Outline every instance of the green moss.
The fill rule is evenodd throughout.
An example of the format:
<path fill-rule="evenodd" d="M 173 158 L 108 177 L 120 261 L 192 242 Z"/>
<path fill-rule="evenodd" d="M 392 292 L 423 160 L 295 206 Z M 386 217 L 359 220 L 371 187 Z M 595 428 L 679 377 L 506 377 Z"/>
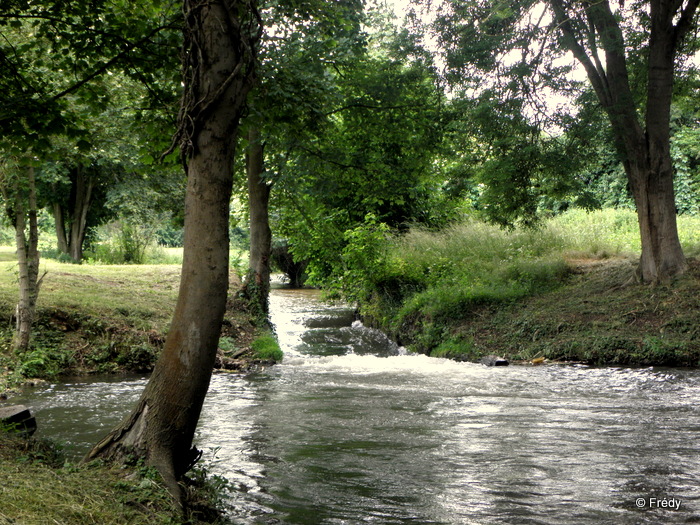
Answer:
<path fill-rule="evenodd" d="M 278 362 L 282 361 L 283 355 L 276 338 L 271 332 L 264 332 L 254 339 L 251 344 L 255 359 Z"/>

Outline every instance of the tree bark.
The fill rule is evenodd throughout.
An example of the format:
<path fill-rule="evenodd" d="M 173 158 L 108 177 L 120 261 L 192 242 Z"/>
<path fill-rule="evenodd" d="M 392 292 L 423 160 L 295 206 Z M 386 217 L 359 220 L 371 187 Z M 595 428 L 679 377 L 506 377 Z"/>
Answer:
<path fill-rule="evenodd" d="M 52 210 L 53 214 L 57 239 L 57 246 L 60 253 L 68 254 L 68 246 L 63 209 L 60 203 L 55 202 L 52 206 Z"/>
<path fill-rule="evenodd" d="M 38 278 L 39 271 L 40 255 L 38 249 L 38 228 L 35 175 L 33 166 L 28 166 L 27 171 L 27 194 L 20 190 L 19 181 L 15 186 L 15 228 L 19 275 L 19 296 L 16 311 L 16 326 L 14 342 L 15 351 L 23 352 L 28 350 L 32 331 L 40 285 L 42 280 Z M 28 239 L 26 230 L 28 221 Z"/>
<path fill-rule="evenodd" d="M 663 0 L 650 0 L 651 29 L 649 44 L 649 63 L 647 76 L 646 115 L 643 124 L 638 117 L 638 110 L 629 82 L 623 34 L 607 0 L 599 2 L 585 2 L 585 19 L 572 24 L 578 15 L 568 11 L 562 0 L 548 0 L 564 43 L 583 66 L 601 104 L 608 115 L 635 201 L 640 231 L 642 251 L 637 274 L 641 281 L 652 283 L 667 282 L 686 271 L 687 265 L 680 243 L 677 230 L 672 160 L 670 153 L 670 109 L 672 97 L 675 58 L 680 41 L 690 28 L 699 0 L 689 0 L 685 6 Z M 605 53 L 605 67 L 598 55 L 597 40 Z M 593 36 L 588 38 L 577 31 L 582 27 L 589 28 Z"/>
<path fill-rule="evenodd" d="M 229 241 L 228 236 L 229 205 L 232 183 L 232 163 L 239 120 L 246 97 L 254 81 L 255 47 L 260 31 L 256 5 L 248 0 L 185 1 L 185 48 L 183 69 L 185 77 L 185 89 L 180 116 L 179 138 L 188 178 L 185 212 L 185 240 L 181 282 L 176 308 L 164 348 L 139 402 L 128 418 L 90 451 L 86 459 L 101 457 L 122 462 L 129 455 L 144 458 L 147 464 L 158 469 L 175 499 L 182 504 L 183 496 L 178 482 L 199 457 L 192 441 L 211 376 L 227 298 Z"/>
<path fill-rule="evenodd" d="M 71 176 L 71 193 L 68 205 L 69 211 L 65 211 L 60 203 L 53 203 L 53 213 L 58 242 L 58 248 L 60 252 L 69 255 L 74 262 L 81 262 L 83 255 L 83 247 L 87 231 L 87 219 L 95 183 L 94 177 L 87 174 L 82 166 L 78 165 Z"/>
<path fill-rule="evenodd" d="M 270 283 L 271 231 L 269 224 L 269 202 L 271 187 L 263 178 L 264 166 L 264 150 L 258 128 L 252 127 L 249 131 L 248 150 L 246 158 L 246 166 L 249 202 L 250 230 L 250 246 L 249 269 L 245 286 L 245 293 L 250 305 L 262 317 L 267 317 Z"/>
<path fill-rule="evenodd" d="M 70 257 L 76 262 L 81 262 L 83 254 L 83 246 L 86 234 L 87 226 L 87 217 L 91 201 L 92 193 L 95 184 L 94 177 L 86 176 L 83 168 L 79 165 L 76 172 L 76 179 L 74 185 L 74 200 L 68 247 Z"/>

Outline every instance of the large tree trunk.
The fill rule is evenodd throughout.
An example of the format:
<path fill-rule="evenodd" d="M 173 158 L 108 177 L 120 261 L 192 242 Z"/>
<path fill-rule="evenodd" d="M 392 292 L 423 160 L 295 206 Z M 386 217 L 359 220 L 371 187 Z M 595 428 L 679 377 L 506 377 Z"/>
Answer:
<path fill-rule="evenodd" d="M 668 282 L 685 271 L 687 267 L 678 236 L 673 181 L 673 170 L 670 152 L 670 117 L 676 52 L 684 36 L 692 26 L 699 0 L 672 3 L 665 0 L 650 0 L 651 33 L 650 31 L 645 121 L 640 124 L 637 107 L 629 82 L 623 35 L 618 21 L 607 1 L 584 3 L 584 11 L 575 12 L 561 0 L 548 0 L 553 12 L 565 44 L 583 66 L 601 104 L 608 114 L 635 201 L 640 231 L 642 250 L 638 272 L 640 280 L 651 283 Z M 599 45 L 605 54 L 604 66 L 598 50 Z M 586 33 L 581 32 L 581 28 L 587 28 Z"/>
<path fill-rule="evenodd" d="M 268 305 L 270 281 L 271 232 L 269 224 L 269 202 L 271 187 L 262 175 L 264 171 L 264 151 L 260 136 L 259 130 L 253 127 L 249 131 L 249 140 L 246 164 L 249 204 L 250 228 L 250 248 L 249 269 L 245 286 L 245 293 L 250 305 L 257 311 L 260 316 L 266 317 L 268 313 Z"/>
<path fill-rule="evenodd" d="M 638 158 L 649 163 L 641 170 L 630 169 L 628 175 L 636 204 L 642 243 L 642 251 L 638 274 L 643 282 L 668 282 L 674 277 L 685 272 L 687 265 L 678 237 L 674 185 L 674 172 L 670 150 L 670 115 L 673 92 L 675 59 L 677 48 L 686 28 L 673 25 L 677 7 L 671 7 L 671 3 L 664 0 L 651 0 L 651 29 L 649 47 L 649 64 L 647 89 L 646 128 L 646 148 L 637 154 Z M 690 1 L 683 16 L 693 16 L 697 2 Z"/>
<path fill-rule="evenodd" d="M 21 191 L 19 182 L 15 187 L 15 228 L 19 275 L 19 296 L 16 311 L 16 326 L 14 342 L 15 351 L 28 351 L 41 281 L 38 276 L 39 272 L 40 255 L 38 249 L 38 231 L 36 190 L 34 169 L 31 165 L 27 170 L 27 196 Z M 27 217 L 29 229 L 27 239 Z"/>
<path fill-rule="evenodd" d="M 188 176 L 185 217 L 184 257 L 178 302 L 164 348 L 153 373 L 137 405 L 129 417 L 92 449 L 86 459 L 102 457 L 120 461 L 131 455 L 142 458 L 160 472 L 176 500 L 182 504 L 182 494 L 178 481 L 197 459 L 197 451 L 192 448 L 192 441 L 212 372 L 227 297 L 229 241 L 228 236 L 229 204 L 232 182 L 232 162 L 239 119 L 254 78 L 254 47 L 259 37 L 259 21 L 255 4 L 243 0 L 185 1 L 185 90 L 180 118 L 179 137 Z"/>

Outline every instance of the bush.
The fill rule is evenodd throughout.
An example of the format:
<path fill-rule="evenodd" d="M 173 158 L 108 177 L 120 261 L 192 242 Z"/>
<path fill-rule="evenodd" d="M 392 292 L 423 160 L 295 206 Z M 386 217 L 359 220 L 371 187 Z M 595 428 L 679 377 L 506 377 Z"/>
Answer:
<path fill-rule="evenodd" d="M 25 353 L 19 355 L 19 363 L 16 371 L 26 378 L 41 378 L 50 379 L 55 377 L 63 370 L 70 366 L 71 356 L 67 351 L 52 347 L 46 347 L 36 346 Z"/>
<path fill-rule="evenodd" d="M 126 369 L 132 371 L 143 373 L 153 370 L 157 357 L 157 352 L 150 344 L 142 344 L 130 346 L 119 354 L 116 360 L 117 364 Z"/>

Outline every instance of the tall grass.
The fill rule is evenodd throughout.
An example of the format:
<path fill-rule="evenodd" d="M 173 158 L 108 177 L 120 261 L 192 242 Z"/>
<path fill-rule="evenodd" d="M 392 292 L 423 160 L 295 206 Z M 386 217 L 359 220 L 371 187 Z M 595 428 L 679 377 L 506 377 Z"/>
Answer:
<path fill-rule="evenodd" d="M 389 251 L 385 288 L 390 288 L 390 283 L 409 292 L 403 295 L 396 322 L 401 323 L 412 317 L 419 315 L 432 321 L 440 321 L 462 315 L 472 307 L 480 304 L 511 301 L 554 286 L 567 271 L 561 252 L 562 239 L 552 229 L 504 231 L 495 226 L 477 222 L 470 222 L 449 227 L 439 232 L 415 230 L 392 241 Z"/>
<path fill-rule="evenodd" d="M 539 228 L 506 230 L 482 222 L 470 221 L 438 231 L 415 229 L 387 241 L 384 264 L 370 266 L 363 277 L 373 291 L 361 307 L 364 314 L 397 331 L 413 330 L 425 349 L 439 343 L 450 320 L 468 316 L 475 306 L 513 301 L 529 295 L 546 291 L 558 286 L 569 272 L 569 260 L 638 256 L 640 249 L 639 234 L 635 212 L 625 210 L 604 210 L 592 212 L 573 210 L 542 223 Z M 679 232 L 686 253 L 690 256 L 700 254 L 700 217 L 679 217 Z"/>
<path fill-rule="evenodd" d="M 641 244 L 636 212 L 629 210 L 604 209 L 596 211 L 572 210 L 550 220 L 543 226 L 561 239 L 563 255 L 567 257 L 584 257 L 603 258 L 615 256 L 638 256 L 641 250 Z M 700 254 L 700 216 L 681 215 L 677 219 L 680 241 L 687 256 L 694 257 Z"/>

